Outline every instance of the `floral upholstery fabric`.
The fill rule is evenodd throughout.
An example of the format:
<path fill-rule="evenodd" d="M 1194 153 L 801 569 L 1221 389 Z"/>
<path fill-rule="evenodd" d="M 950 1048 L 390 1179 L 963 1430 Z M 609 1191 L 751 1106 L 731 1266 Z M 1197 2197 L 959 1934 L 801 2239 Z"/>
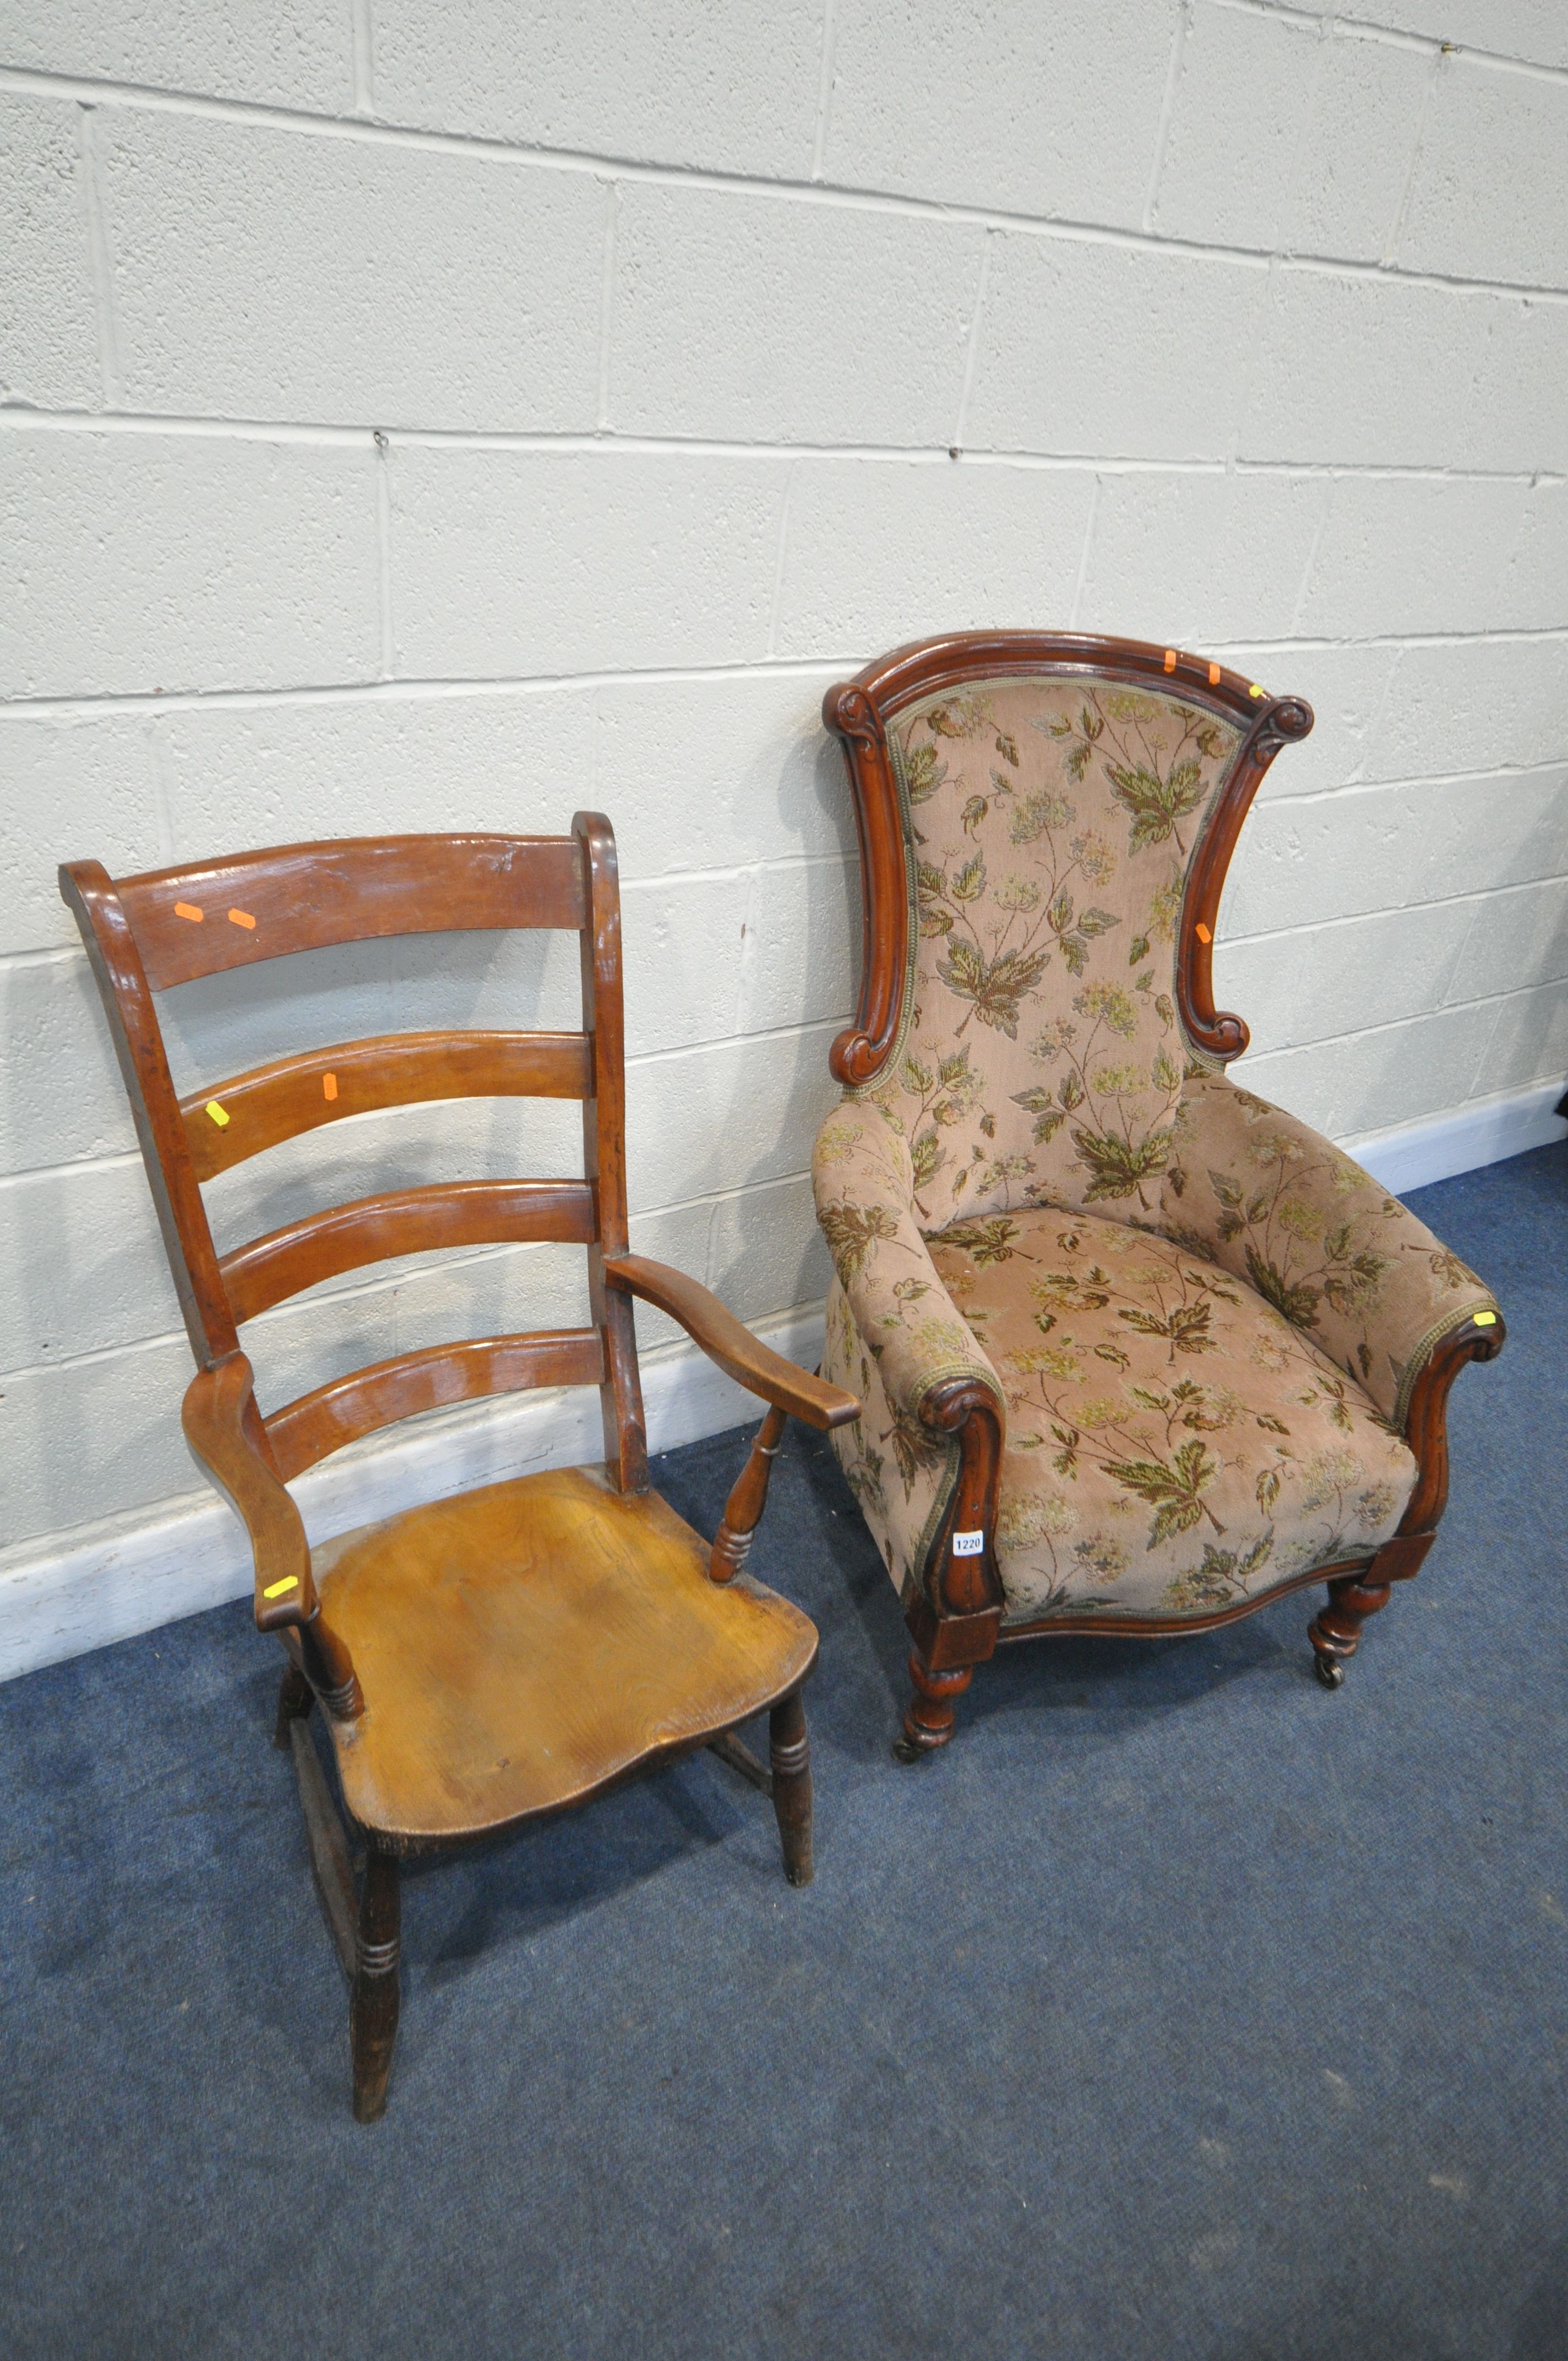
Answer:
<path fill-rule="evenodd" d="M 1411 1387 L 1442 1335 L 1480 1310 L 1497 1312 L 1496 1301 L 1482 1281 L 1381 1185 L 1312 1128 L 1218 1074 L 1190 1077 L 1178 1119 L 1172 1159 L 1163 1182 L 1158 1220 L 1166 1234 L 1247 1282 L 1300 1334 L 1359 1382 L 1385 1414 L 1402 1426 Z"/>
<path fill-rule="evenodd" d="M 1170 1241 L 1090 1214 L 1039 1209 L 958 1224 L 930 1242 L 932 1260 L 952 1299 L 983 1343 L 1006 1392 L 1008 1422 L 995 1543 L 1010 1621 L 1068 1612 L 1189 1618 L 1221 1611 L 1317 1566 L 1368 1554 L 1396 1531 L 1416 1478 L 1415 1460 L 1365 1393 L 1253 1289 Z"/>
<path fill-rule="evenodd" d="M 1002 1406 L 1002 1386 L 982 1348 L 947 1295 L 916 1221 L 908 1143 L 872 1105 L 847 1103 L 822 1126 L 813 1162 L 817 1208 L 837 1271 L 828 1303 L 824 1372 L 858 1395 L 863 1405 L 860 1422 L 835 1432 L 831 1439 L 901 1593 L 923 1565 L 928 1529 L 957 1473 L 957 1444 L 921 1423 L 919 1407 L 934 1386 L 966 1378 L 989 1386 Z"/>
<path fill-rule="evenodd" d="M 957 1465 L 956 1444 L 922 1425 L 917 1406 L 933 1385 L 963 1376 L 989 1385 L 1004 1405 L 1005 1443 L 995 1544 L 1010 1622 L 1059 1614 L 1192 1620 L 1252 1598 L 1314 1566 L 1369 1554 L 1396 1530 L 1415 1481 L 1415 1460 L 1365 1389 L 1249 1283 L 1179 1241 L 1070 1208 L 1037 1207 L 965 1219 L 926 1239 L 910 1215 L 907 1148 L 870 1106 L 848 1103 L 824 1126 L 815 1163 L 818 1204 L 838 1274 L 829 1301 L 825 1374 L 861 1395 L 862 1419 L 832 1442 L 901 1594 L 919 1582 Z"/>
<path fill-rule="evenodd" d="M 910 1143 L 917 1215 L 925 1228 L 1043 1196 L 1073 1206 L 1116 1203 L 1134 1214 L 1152 1212 L 1168 1157 L 1186 1056 L 1174 998 L 1175 932 L 1191 853 L 1241 743 L 1234 721 L 1173 697 L 1088 675 L 1079 679 L 1008 678 L 927 697 L 893 720 L 888 741 L 906 813 L 918 928 L 900 1042 L 872 1096 Z"/>
<path fill-rule="evenodd" d="M 998 680 L 924 699 L 889 724 L 919 919 L 895 1047 L 880 1080 L 847 1096 L 820 1133 L 814 1169 L 818 1214 L 835 1262 L 824 1371 L 862 1399 L 863 1417 L 832 1442 L 901 1594 L 924 1582 L 958 1469 L 958 1444 L 920 1422 L 930 1389 L 959 1377 L 989 1386 L 1003 1408 L 1004 1446 L 995 1546 L 1010 1622 L 1091 1614 L 1192 1621 L 1245 1603 L 1317 1566 L 1369 1555 L 1397 1530 L 1417 1475 L 1401 1433 L 1412 1383 L 1443 1332 L 1494 1301 L 1478 1279 L 1376 1182 L 1311 1129 L 1210 1070 L 1182 1038 L 1175 1003 L 1175 937 L 1190 861 L 1241 742 L 1234 723 L 1172 697 L 1089 676 Z"/>

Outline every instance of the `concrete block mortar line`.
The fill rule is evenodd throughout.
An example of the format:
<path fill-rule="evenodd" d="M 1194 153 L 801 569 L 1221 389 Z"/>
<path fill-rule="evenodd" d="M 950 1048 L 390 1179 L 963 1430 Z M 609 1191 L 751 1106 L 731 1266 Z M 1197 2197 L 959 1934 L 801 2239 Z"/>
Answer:
<path fill-rule="evenodd" d="M 352 30 L 354 92 L 354 108 L 356 115 L 367 118 L 374 116 L 374 33 L 371 0 L 352 0 Z"/>
<path fill-rule="evenodd" d="M 105 406 L 116 407 L 124 397 L 114 295 L 114 273 L 96 149 L 93 106 L 82 103 L 78 109 L 77 123 L 82 191 L 93 291 L 101 381 Z"/>
<path fill-rule="evenodd" d="M 1192 0 L 1179 0 L 1173 33 L 1141 221 L 1142 231 L 1146 235 L 1152 234 L 1152 225 L 1179 83 L 1186 40 L 1190 23 Z"/>
<path fill-rule="evenodd" d="M 652 666 L 630 670 L 523 675 L 429 677 L 171 692 L 157 697 L 157 710 L 249 710 L 268 706 L 447 700 L 613 687 L 762 679 L 809 678 L 858 671 L 867 659 L 863 647 L 833 653 L 698 666 Z M 1217 657 L 1238 649 L 1246 659 L 1385 648 L 1463 647 L 1548 641 L 1566 636 L 1564 626 L 1501 627 L 1468 632 L 1394 633 L 1341 637 L 1298 635 L 1277 640 L 1220 640 L 1208 643 L 1207 652 Z M 0 698 L 0 729 L 14 721 L 134 714 L 153 705 L 152 692 L 113 692 Z"/>
<path fill-rule="evenodd" d="M 1291 608 L 1290 623 L 1293 631 L 1299 629 L 1319 559 L 1333 503 L 1336 477 L 1331 472 L 1326 478 L 1326 486 L 1303 565 L 1297 593 Z"/>
<path fill-rule="evenodd" d="M 979 350 L 995 232 L 988 232 L 982 244 L 958 412 L 950 455 L 955 460 L 962 453 L 967 427 L 968 413 L 977 370 Z"/>
<path fill-rule="evenodd" d="M 1537 983 L 1514 987 L 1499 993 L 1480 994 L 1465 1000 L 1445 1001 L 1435 1008 L 1368 1025 L 1350 1027 L 1314 1040 L 1293 1041 L 1266 1051 L 1255 1051 L 1255 1056 L 1292 1055 L 1306 1049 L 1321 1049 L 1330 1044 L 1349 1044 L 1384 1035 L 1391 1035 L 1429 1021 L 1433 1017 L 1454 1016 L 1472 1010 L 1490 1008 L 1496 1010 L 1560 979 L 1547 978 Z M 1466 1095 L 1470 1098 L 1478 1094 L 1473 1086 Z M 1245 1067 L 1238 1066 L 1236 1071 L 1245 1074 Z"/>
<path fill-rule="evenodd" d="M 1402 236 L 1414 187 L 1438 77 L 1443 63 L 1445 46 L 1441 45 L 1433 49 L 1398 206 L 1381 253 L 1381 268 L 1396 270 L 1398 243 Z"/>
<path fill-rule="evenodd" d="M 552 433 L 398 426 L 397 442 L 405 449 L 568 456 L 776 459 L 807 459 L 825 463 L 938 466 L 950 462 L 950 445 L 820 443 L 620 434 L 611 429 Z M 1443 463 L 1265 458 L 1177 457 L 1073 450 L 1057 452 L 995 446 L 963 451 L 968 464 L 999 468 L 1138 474 L 1212 475 L 1229 472 L 1254 477 L 1470 481 L 1548 486 L 1565 480 L 1563 469 L 1550 467 L 1480 467 Z M 290 420 L 119 410 L 40 408 L 0 408 L 0 434 L 207 439 L 360 450 L 366 429 L 357 422 Z"/>
<path fill-rule="evenodd" d="M 672 1047 L 627 1055 L 624 1066 L 629 1076 L 645 1069 L 688 1059 L 794 1039 L 808 1040 L 813 1036 L 825 1038 L 822 1072 L 827 1073 L 826 1043 L 851 1020 L 847 1009 L 833 1016 L 709 1037 Z M 139 1150 L 132 1149 L 100 1157 L 86 1157 L 0 1175 L 0 1195 L 16 1184 L 88 1171 L 96 1173 L 130 1167 L 139 1162 Z M 378 1120 L 389 1110 L 373 1110 L 338 1119 L 346 1127 Z M 634 1213 L 673 1211 L 674 1203 L 697 1202 L 699 1198 L 665 1205 L 634 1207 Z M 211 1090 L 228 1078 L 217 1077 L 204 1086 Z M 776 1180 L 747 1185 L 761 1187 L 776 1185 Z"/>
<path fill-rule="evenodd" d="M 809 178 L 814 184 L 821 181 L 830 118 L 836 33 L 835 0 L 823 0 L 823 24 L 817 104 Z"/>
<path fill-rule="evenodd" d="M 1304 922 L 1299 926 L 1263 928 L 1245 933 L 1229 933 L 1222 929 L 1216 938 L 1216 950 L 1239 949 L 1276 943 L 1285 945 L 1297 937 L 1316 937 L 1351 928 L 1374 925 L 1386 918 L 1416 911 L 1431 912 L 1470 905 L 1475 915 L 1492 902 L 1508 895 L 1532 893 L 1544 884 L 1568 882 L 1568 871 L 1549 870 L 1539 876 L 1450 895 Z M 1537 988 L 1532 984 L 1509 990 Z"/>
<path fill-rule="evenodd" d="M 606 184 L 606 214 L 600 292 L 600 332 L 596 422 L 601 437 L 609 430 L 610 378 L 616 261 L 616 239 L 618 207 L 618 183 L 612 179 Z"/>
<path fill-rule="evenodd" d="M 682 185 L 751 197 L 1003 228 L 1025 236 L 1227 261 L 1250 269 L 1266 269 L 1268 256 L 1263 248 L 1157 235 L 1085 220 L 1019 214 L 1007 209 L 806 181 L 772 180 L 584 151 L 532 148 L 472 136 L 294 111 L 275 106 L 170 93 L 100 79 L 0 66 L 0 88 L 70 98 L 91 104 L 122 104 L 150 111 L 196 115 L 351 141 L 385 141 L 427 151 L 473 153 L 524 167 Z M 1468 292 L 1518 295 L 1535 302 L 1568 302 L 1568 291 L 1525 281 L 1469 277 L 1345 258 L 1297 256 L 1289 260 L 1294 269 Z"/>
<path fill-rule="evenodd" d="M 1452 785 L 1482 785 L 1499 780 L 1517 780 L 1556 774 L 1568 766 L 1568 743 L 1562 755 L 1537 763 L 1497 766 L 1488 770 L 1467 770 L 1414 777 L 1376 779 L 1354 778 L 1328 787 L 1267 796 L 1255 808 L 1273 812 L 1299 806 L 1317 807 L 1331 800 L 1431 788 Z"/>
<path fill-rule="evenodd" d="M 799 462 L 790 466 L 786 475 L 780 507 L 773 585 L 766 646 L 769 661 L 776 657 L 788 546 L 792 503 Z"/>
<path fill-rule="evenodd" d="M 306 1301 L 289 1298 L 260 1315 L 253 1324 L 259 1330 L 290 1323 L 292 1319 L 318 1312 L 324 1304 L 353 1304 L 395 1293 L 423 1278 L 444 1279 L 454 1273 L 474 1269 L 519 1253 L 531 1251 L 537 1241 L 505 1241 L 461 1253 L 447 1252 L 440 1260 L 408 1261 L 400 1257 L 397 1270 L 367 1279 L 347 1272 Z M 631 1205 L 631 1219 L 636 1222 L 707 1210 L 707 1237 L 725 1207 L 770 1191 L 810 1180 L 809 1170 L 802 1170 L 653 1206 Z M 0 1382 L 107 1363 L 128 1354 L 143 1354 L 185 1342 L 184 1329 L 173 1326 L 150 1335 L 1 1370 Z M 134 1152 L 117 1159 L 97 1160 L 91 1169 L 102 1170 L 110 1164 L 139 1164 L 139 1155 Z M 86 1169 L 84 1164 L 55 1168 L 61 1175 Z"/>
<path fill-rule="evenodd" d="M 1068 629 L 1077 630 L 1090 565 L 1099 505 L 1102 478 L 1097 471 L 1092 480 L 1085 522 L 1085 528 L 1069 613 Z"/>
<path fill-rule="evenodd" d="M 379 635 L 379 668 L 382 680 L 389 681 L 395 675 L 396 664 L 393 600 L 392 524 L 389 437 L 378 428 L 373 437 L 376 455 L 375 487 L 377 515 L 378 598 Z"/>
<path fill-rule="evenodd" d="M 1559 82 L 1568 79 L 1568 68 L 1520 58 L 1505 51 L 1484 49 L 1468 41 L 1451 43 L 1441 34 L 1421 34 L 1359 16 L 1337 6 L 1321 15 L 1315 9 L 1288 6 L 1284 0 L 1212 0 L 1212 5 L 1235 13 L 1295 23 L 1308 29 L 1332 28 L 1333 36 L 1419 52 L 1456 52 L 1466 59 L 1517 72 L 1522 76 Z"/>
<path fill-rule="evenodd" d="M 159 712 L 155 709 L 148 714 L 144 726 L 148 747 L 153 787 L 159 867 L 172 866 L 178 856 L 173 815 L 173 804 L 168 770 L 167 747 Z"/>

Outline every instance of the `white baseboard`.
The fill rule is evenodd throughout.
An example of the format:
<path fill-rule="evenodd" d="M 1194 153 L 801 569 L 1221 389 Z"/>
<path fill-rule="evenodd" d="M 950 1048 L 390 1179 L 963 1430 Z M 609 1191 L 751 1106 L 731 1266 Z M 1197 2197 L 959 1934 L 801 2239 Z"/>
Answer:
<path fill-rule="evenodd" d="M 222 1501 L 204 1492 L 140 1518 L 120 1519 L 0 1554 L 0 1679 L 7 1679 L 251 1593 L 250 1553 L 238 1520 Z M 421 1423 L 407 1434 L 354 1446 L 299 1478 L 292 1487 L 313 1543 L 423 1501 L 553 1466 L 596 1461 L 604 1455 L 598 1395 L 593 1387 L 510 1396 Z M 689 1345 L 642 1364 L 642 1389 L 651 1451 L 663 1451 L 760 1417 L 763 1407 Z M 818 1366 L 823 1349 L 823 1313 L 818 1306 L 757 1331 L 777 1351 L 807 1369 Z"/>
<path fill-rule="evenodd" d="M 1405 1126 L 1343 1140 L 1339 1145 L 1389 1191 L 1399 1194 L 1568 1137 L 1568 1123 L 1552 1112 L 1565 1090 L 1560 1080 L 1477 1100 L 1459 1109 Z"/>

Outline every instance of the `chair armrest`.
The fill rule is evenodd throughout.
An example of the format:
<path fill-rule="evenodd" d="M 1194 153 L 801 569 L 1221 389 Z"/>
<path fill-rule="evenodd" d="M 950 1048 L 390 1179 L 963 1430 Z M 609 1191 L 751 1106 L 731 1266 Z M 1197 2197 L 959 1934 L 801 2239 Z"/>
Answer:
<path fill-rule="evenodd" d="M 190 1448 L 245 1525 L 252 1545 L 255 1573 L 255 1618 L 258 1630 L 270 1632 L 305 1624 L 316 1615 L 318 1603 L 303 1523 L 294 1500 L 263 1454 L 261 1422 L 254 1402 L 254 1374 L 247 1356 L 237 1351 L 198 1373 L 185 1394 L 181 1417 Z"/>
<path fill-rule="evenodd" d="M 936 1389 L 977 1382 L 994 1397 L 1003 1433 L 1005 1430 L 1005 1397 L 995 1367 L 957 1309 L 934 1264 L 916 1218 L 913 1169 L 906 1142 L 870 1099 L 843 1102 L 821 1127 L 813 1159 L 813 1182 L 818 1217 L 845 1296 L 893 1408 L 919 1419 Z"/>
<path fill-rule="evenodd" d="M 1500 1348 L 1504 1330 L 1496 1300 L 1482 1281 L 1385 1188 L 1318 1132 L 1219 1074 L 1189 1079 L 1177 1126 L 1177 1151 L 1161 1193 L 1162 1226 L 1178 1241 L 1245 1280 L 1327 1356 L 1358 1380 L 1393 1426 L 1405 1430 L 1417 1381 L 1444 1337 L 1474 1323 L 1478 1358 L 1488 1342 Z"/>
<path fill-rule="evenodd" d="M 630 1254 L 606 1257 L 604 1267 L 607 1282 L 647 1301 L 676 1320 L 710 1358 L 739 1384 L 770 1403 L 819 1429 L 833 1429 L 860 1418 L 861 1406 L 853 1394 L 805 1372 L 755 1338 L 707 1288 L 674 1268 L 649 1258 Z"/>

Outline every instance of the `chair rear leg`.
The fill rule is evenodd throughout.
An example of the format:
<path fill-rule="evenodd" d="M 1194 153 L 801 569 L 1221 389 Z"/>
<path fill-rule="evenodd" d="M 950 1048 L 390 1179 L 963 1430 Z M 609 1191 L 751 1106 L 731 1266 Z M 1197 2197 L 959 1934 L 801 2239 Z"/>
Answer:
<path fill-rule="evenodd" d="M 351 2015 L 355 2117 L 363 2124 L 376 2120 L 384 2113 L 400 2009 L 399 1972 L 400 1902 L 398 1866 L 393 1855 L 372 1847 L 367 1855 L 359 1908 Z"/>
<path fill-rule="evenodd" d="M 274 1743 L 280 1751 L 290 1752 L 291 1739 L 291 1725 L 296 1721 L 307 1719 L 313 1706 L 314 1696 L 301 1669 L 291 1662 L 285 1665 L 281 1678 L 274 1734 Z"/>
<path fill-rule="evenodd" d="M 793 1885 L 803 1886 L 813 1879 L 813 1795 L 806 1721 L 802 1696 L 798 1689 L 772 1708 L 770 1716 L 770 1754 L 773 1775 L 773 1799 L 780 1834 L 785 1876 Z"/>

